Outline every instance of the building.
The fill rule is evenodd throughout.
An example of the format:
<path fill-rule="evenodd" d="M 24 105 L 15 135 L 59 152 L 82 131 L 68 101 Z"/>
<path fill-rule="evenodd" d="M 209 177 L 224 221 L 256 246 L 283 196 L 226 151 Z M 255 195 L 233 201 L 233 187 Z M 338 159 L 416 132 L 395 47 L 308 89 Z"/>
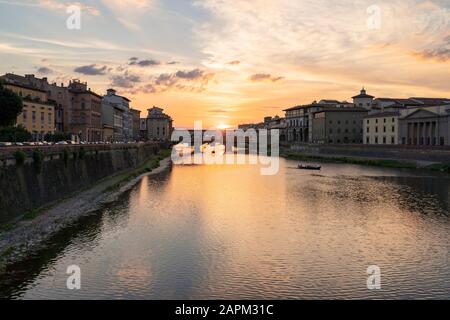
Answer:
<path fill-rule="evenodd" d="M 103 102 L 112 105 L 114 108 L 114 141 L 120 141 L 125 142 L 133 140 L 133 117 L 132 113 L 130 109 L 130 102 L 131 102 L 128 98 L 118 95 L 114 89 L 108 89 L 106 94 L 103 98 Z"/>
<path fill-rule="evenodd" d="M 69 132 L 68 123 L 65 119 L 69 119 L 70 113 L 70 95 L 67 87 L 62 84 L 59 86 L 55 83 L 50 84 L 47 78 L 36 78 L 33 74 L 29 74 L 22 76 L 9 73 L 1 77 L 4 81 L 15 83 L 45 91 L 47 94 L 47 101 L 55 106 L 55 128 L 56 132 Z"/>
<path fill-rule="evenodd" d="M 133 126 L 132 124 L 133 130 L 133 140 L 138 141 L 141 139 L 140 128 L 140 117 L 141 111 L 139 110 L 134 109 L 130 109 L 132 116 L 132 120 Z"/>
<path fill-rule="evenodd" d="M 399 120 L 400 112 L 396 111 L 387 111 L 382 113 L 371 114 L 367 115 L 364 119 L 364 139 L 363 137 L 364 144 L 370 145 L 371 144 L 380 144 L 395 145 L 399 143 Z"/>
<path fill-rule="evenodd" d="M 87 83 L 83 83 L 78 80 L 74 80 L 69 83 L 68 89 L 71 96 L 70 116 L 69 117 L 68 124 L 69 132 L 79 136 L 80 140 L 92 142 L 102 141 L 103 126 L 102 125 L 102 97 L 99 95 L 93 92 L 87 87 Z"/>
<path fill-rule="evenodd" d="M 148 109 L 148 115 L 146 119 L 146 127 L 145 136 L 147 140 L 154 141 L 170 141 L 172 133 L 173 128 L 172 124 L 173 122 L 172 118 L 163 112 L 163 109 L 157 107 L 153 107 L 150 109 Z"/>
<path fill-rule="evenodd" d="M 285 110 L 284 109 L 285 114 L 286 132 L 287 143 L 305 143 L 309 142 L 309 106 L 296 106 Z"/>
<path fill-rule="evenodd" d="M 368 111 L 364 108 L 335 108 L 325 108 L 319 111 L 313 112 L 312 138 L 311 142 L 319 144 L 356 144 L 363 143 L 363 119 Z"/>
<path fill-rule="evenodd" d="M 450 104 L 445 104 L 440 106 L 434 106 L 414 108 L 407 109 L 401 112 L 399 119 L 399 133 L 400 143 L 403 145 L 428 146 L 446 146 L 450 145 Z"/>
<path fill-rule="evenodd" d="M 22 126 L 32 134 L 33 140 L 37 141 L 41 141 L 45 140 L 45 135 L 50 134 L 54 134 L 55 130 L 55 106 L 47 100 L 47 93 L 46 91 L 10 81 L 6 82 L 3 86 L 17 94 L 23 99 L 23 106 L 22 113 L 18 115 L 16 122 L 16 126 Z"/>
<path fill-rule="evenodd" d="M 369 110 L 372 108 L 372 104 L 375 97 L 367 94 L 367 92 L 364 87 L 363 87 L 359 95 L 352 97 L 353 101 L 353 105 L 356 107 L 365 108 L 363 109 Z"/>

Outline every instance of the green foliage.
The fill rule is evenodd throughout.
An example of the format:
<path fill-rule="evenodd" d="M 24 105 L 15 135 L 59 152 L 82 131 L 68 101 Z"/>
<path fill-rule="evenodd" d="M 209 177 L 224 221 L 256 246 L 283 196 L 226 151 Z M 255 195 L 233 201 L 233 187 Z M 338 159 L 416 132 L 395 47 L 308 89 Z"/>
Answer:
<path fill-rule="evenodd" d="M 23 215 L 23 219 L 26 220 L 33 220 L 40 215 L 41 212 L 38 210 L 32 210 L 28 212 Z"/>
<path fill-rule="evenodd" d="M 34 167 L 37 173 L 41 173 L 42 172 L 44 156 L 42 152 L 43 151 L 34 151 L 33 154 L 33 161 Z"/>
<path fill-rule="evenodd" d="M 25 153 L 21 151 L 17 151 L 14 153 L 14 157 L 16 161 L 16 164 L 20 166 L 21 165 L 23 165 L 27 157 Z"/>
<path fill-rule="evenodd" d="M 0 84 L 0 127 L 4 127 L 11 126 L 16 122 L 17 117 L 22 111 L 23 107 L 23 103 L 21 97 L 12 91 L 6 88 Z"/>
<path fill-rule="evenodd" d="M 9 126 L 11 127 L 0 128 L 0 142 L 25 142 L 31 140 L 32 136 L 24 127 L 20 126 L 16 127 L 13 127 Z"/>

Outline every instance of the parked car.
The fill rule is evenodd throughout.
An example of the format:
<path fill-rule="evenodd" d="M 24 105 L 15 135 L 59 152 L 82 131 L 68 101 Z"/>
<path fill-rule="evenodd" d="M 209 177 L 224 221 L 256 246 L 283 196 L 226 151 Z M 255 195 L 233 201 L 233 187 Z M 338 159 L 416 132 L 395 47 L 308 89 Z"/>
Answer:
<path fill-rule="evenodd" d="M 0 142 L 0 147 L 5 147 L 12 146 L 12 143 L 10 142 Z"/>
<path fill-rule="evenodd" d="M 69 144 L 65 141 L 59 141 L 61 142 L 57 142 L 56 145 L 67 145 Z"/>

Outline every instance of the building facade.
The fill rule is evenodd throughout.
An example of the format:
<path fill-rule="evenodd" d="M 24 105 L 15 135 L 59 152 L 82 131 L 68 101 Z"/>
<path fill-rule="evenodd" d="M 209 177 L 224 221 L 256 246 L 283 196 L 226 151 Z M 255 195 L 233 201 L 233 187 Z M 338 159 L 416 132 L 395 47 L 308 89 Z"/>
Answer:
<path fill-rule="evenodd" d="M 103 98 L 103 102 L 110 105 L 114 107 L 114 140 L 117 141 L 125 142 L 133 140 L 133 117 L 132 113 L 130 109 L 130 102 L 131 102 L 128 98 L 118 95 L 114 89 L 108 89 L 106 94 Z"/>
<path fill-rule="evenodd" d="M 359 144 L 363 143 L 363 119 L 366 114 L 367 116 L 367 110 L 363 108 L 333 108 L 331 109 L 325 109 L 313 113 L 313 118 L 312 143 L 321 144 Z"/>
<path fill-rule="evenodd" d="M 400 116 L 399 123 L 399 133 L 400 143 L 403 145 L 426 146 L 450 146 L 450 104 L 447 105 L 421 108 L 411 108 L 403 111 Z"/>
<path fill-rule="evenodd" d="M 4 87 L 16 93 L 22 98 L 23 106 L 22 113 L 18 115 L 16 122 L 16 126 L 22 126 L 32 134 L 33 140 L 38 141 L 44 141 L 47 134 L 53 134 L 55 131 L 55 108 L 53 104 L 48 102 L 46 91 L 35 88 L 9 82 L 4 85 Z"/>
<path fill-rule="evenodd" d="M 141 139 L 140 128 L 140 116 L 141 112 L 140 110 L 132 109 L 131 109 L 133 128 L 133 140 L 138 141 Z"/>
<path fill-rule="evenodd" d="M 380 113 L 368 115 L 364 119 L 364 129 L 363 127 L 364 134 L 364 139 L 363 137 L 364 144 L 370 145 L 376 144 L 395 145 L 399 144 L 399 119 L 400 113 L 393 111 L 389 111 Z"/>
<path fill-rule="evenodd" d="M 102 120 L 102 97 L 99 95 L 93 92 L 87 87 L 87 83 L 83 83 L 78 80 L 74 80 L 69 83 L 68 89 L 71 95 L 71 100 L 70 115 L 68 127 L 70 132 L 78 136 L 82 141 L 95 142 L 102 141 L 103 139 L 102 135 L 103 131 Z"/>
<path fill-rule="evenodd" d="M 146 140 L 155 141 L 170 141 L 173 129 L 172 123 L 173 123 L 172 118 L 163 112 L 163 109 L 157 107 L 153 107 L 150 109 L 148 109 L 148 115 L 146 119 L 146 127 L 145 136 Z"/>

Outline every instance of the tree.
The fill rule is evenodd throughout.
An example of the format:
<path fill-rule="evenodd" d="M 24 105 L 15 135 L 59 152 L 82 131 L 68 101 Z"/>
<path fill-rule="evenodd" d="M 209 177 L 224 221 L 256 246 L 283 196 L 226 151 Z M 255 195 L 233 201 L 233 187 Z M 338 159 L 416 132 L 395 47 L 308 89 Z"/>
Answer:
<path fill-rule="evenodd" d="M 25 142 L 31 140 L 32 136 L 23 126 L 20 126 L 16 127 L 10 127 L 0 128 L 0 142 Z"/>
<path fill-rule="evenodd" d="M 14 125 L 18 115 L 22 112 L 23 107 L 23 103 L 21 97 L 12 91 L 6 88 L 0 83 L 0 127 L 5 127 Z"/>

